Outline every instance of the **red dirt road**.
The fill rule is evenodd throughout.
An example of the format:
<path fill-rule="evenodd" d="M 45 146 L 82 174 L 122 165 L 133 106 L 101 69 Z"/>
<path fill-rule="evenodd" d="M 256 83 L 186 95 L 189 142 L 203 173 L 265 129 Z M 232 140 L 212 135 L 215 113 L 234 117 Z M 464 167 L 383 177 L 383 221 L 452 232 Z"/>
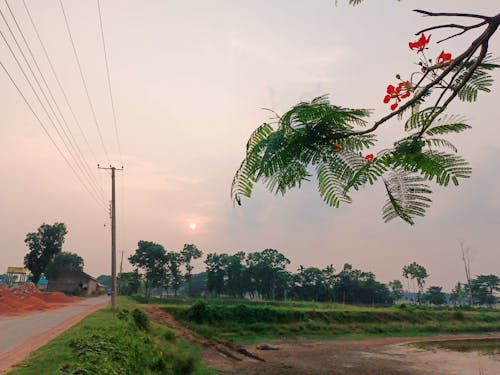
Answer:
<path fill-rule="evenodd" d="M 109 297 L 103 295 L 102 297 L 90 298 L 79 301 L 58 309 L 25 316 L 2 316 L 0 319 L 0 373 L 5 373 L 14 365 L 29 357 L 31 352 L 46 344 L 91 313 L 103 308 L 109 304 Z"/>

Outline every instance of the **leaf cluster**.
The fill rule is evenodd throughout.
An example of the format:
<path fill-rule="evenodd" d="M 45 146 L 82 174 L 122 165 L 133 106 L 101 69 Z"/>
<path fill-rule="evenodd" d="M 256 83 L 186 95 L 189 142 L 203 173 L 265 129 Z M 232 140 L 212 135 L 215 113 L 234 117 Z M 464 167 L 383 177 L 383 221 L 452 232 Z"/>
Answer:
<path fill-rule="evenodd" d="M 255 183 L 261 180 L 270 191 L 283 194 L 291 188 L 298 187 L 316 172 L 320 196 L 330 206 L 339 207 L 341 203 L 351 203 L 350 189 L 357 190 L 367 184 L 373 184 L 381 178 L 384 183 L 388 199 L 382 210 L 383 220 L 388 221 L 398 217 L 413 225 L 416 216 L 424 216 L 431 201 L 429 196 L 432 192 L 426 182 L 435 181 L 438 185 L 447 186 L 450 182 L 458 186 L 460 179 L 470 177 L 471 170 L 467 162 L 456 154 L 457 148 L 443 136 L 464 131 L 470 128 L 462 117 L 445 115 L 442 107 L 431 107 L 420 110 L 416 106 L 404 126 L 409 135 L 394 143 L 394 148 L 383 150 L 372 159 L 364 156 L 361 152 L 374 145 L 376 138 L 370 134 L 358 134 L 352 131 L 357 126 L 365 126 L 369 111 L 361 109 L 349 109 L 330 104 L 326 96 L 321 96 L 308 103 L 301 103 L 291 109 L 278 119 L 274 127 L 266 123 L 255 130 L 247 144 L 246 156 L 235 175 L 232 185 L 231 193 L 234 203 L 241 204 L 241 196 L 250 197 Z"/>

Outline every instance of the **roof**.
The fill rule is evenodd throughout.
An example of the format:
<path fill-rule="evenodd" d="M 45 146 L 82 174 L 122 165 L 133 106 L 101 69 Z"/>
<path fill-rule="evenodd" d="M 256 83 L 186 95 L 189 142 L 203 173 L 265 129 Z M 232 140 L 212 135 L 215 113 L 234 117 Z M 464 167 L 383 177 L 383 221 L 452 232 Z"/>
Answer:
<path fill-rule="evenodd" d="M 7 273 L 27 274 L 27 269 L 23 267 L 8 267 L 7 269 Z"/>
<path fill-rule="evenodd" d="M 90 279 L 96 282 L 97 284 L 97 282 L 96 278 L 82 271 L 74 269 L 69 269 L 71 270 L 64 270 L 59 273 L 60 274 L 68 273 L 79 274 L 85 276 L 85 277 Z"/>

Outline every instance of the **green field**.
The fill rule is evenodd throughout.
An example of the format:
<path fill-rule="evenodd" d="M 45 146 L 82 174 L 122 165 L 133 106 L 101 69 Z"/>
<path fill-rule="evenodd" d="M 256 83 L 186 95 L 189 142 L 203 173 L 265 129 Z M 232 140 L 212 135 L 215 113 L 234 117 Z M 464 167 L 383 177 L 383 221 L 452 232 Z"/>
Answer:
<path fill-rule="evenodd" d="M 430 335 L 438 333 L 475 333 L 500 331 L 500 311 L 483 309 L 476 311 L 467 311 L 448 309 L 434 309 L 416 306 L 384 307 L 364 307 L 334 304 L 327 304 L 300 302 L 280 302 L 276 303 L 227 300 L 211 300 L 194 302 L 179 300 L 157 301 L 164 310 L 169 312 L 180 322 L 199 334 L 208 338 L 229 339 L 235 342 L 245 343 L 264 341 L 277 338 L 306 337 L 329 339 L 343 337 L 359 338 L 369 336 L 411 336 Z"/>

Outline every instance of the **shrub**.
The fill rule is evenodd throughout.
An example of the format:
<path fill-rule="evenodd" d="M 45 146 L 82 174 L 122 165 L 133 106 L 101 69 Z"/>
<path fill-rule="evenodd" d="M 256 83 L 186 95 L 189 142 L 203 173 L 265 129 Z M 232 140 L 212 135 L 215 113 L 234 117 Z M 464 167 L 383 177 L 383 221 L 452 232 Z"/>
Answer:
<path fill-rule="evenodd" d="M 150 323 L 148 315 L 142 310 L 137 308 L 135 308 L 132 312 L 132 317 L 136 328 L 145 332 L 149 332 L 150 330 Z"/>
<path fill-rule="evenodd" d="M 205 302 L 201 301 L 198 301 L 188 309 L 186 313 L 186 318 L 199 324 L 205 322 L 210 322 L 211 320 L 211 311 L 210 311 L 208 306 Z"/>
<path fill-rule="evenodd" d="M 453 318 L 460 321 L 463 321 L 465 317 L 464 312 L 460 310 L 455 310 L 453 313 Z"/>
<path fill-rule="evenodd" d="M 176 336 L 175 332 L 169 329 L 165 329 L 165 331 L 163 335 L 163 338 L 167 341 L 174 341 L 176 337 Z"/>

